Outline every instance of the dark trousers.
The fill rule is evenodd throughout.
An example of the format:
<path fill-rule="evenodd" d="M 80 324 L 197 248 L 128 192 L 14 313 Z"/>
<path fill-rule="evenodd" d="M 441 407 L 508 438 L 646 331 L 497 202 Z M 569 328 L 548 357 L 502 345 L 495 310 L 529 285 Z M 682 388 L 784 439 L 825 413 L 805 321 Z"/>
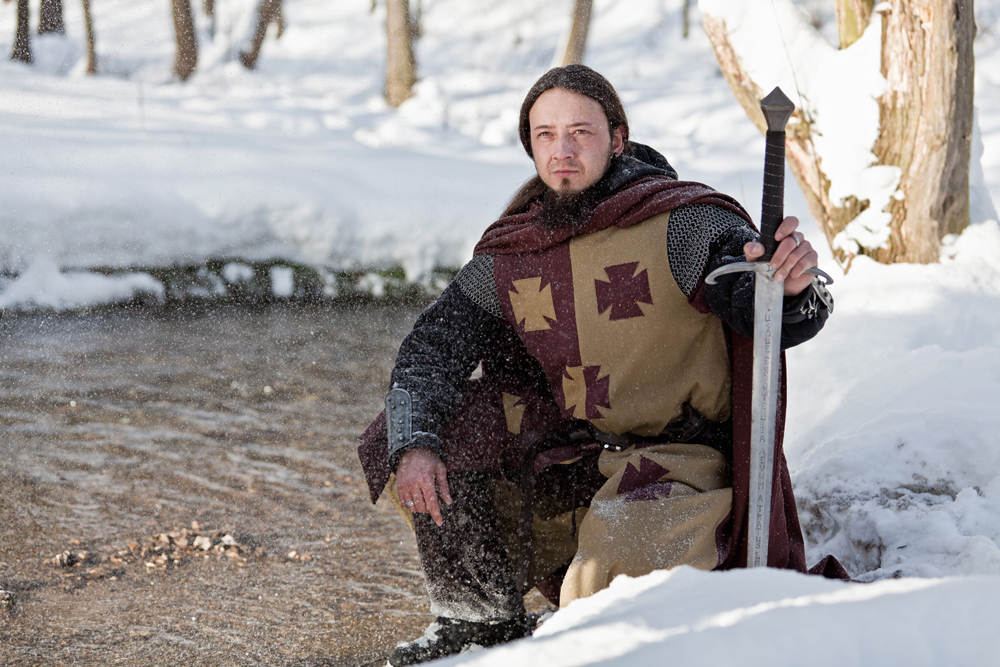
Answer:
<path fill-rule="evenodd" d="M 414 523 L 417 545 L 427 589 L 431 602 L 431 613 L 437 616 L 479 622 L 496 622 L 509 620 L 524 613 L 523 599 L 515 586 L 515 577 L 508 552 L 501 537 L 490 494 L 491 474 L 480 471 L 449 472 L 448 481 L 453 503 L 449 505 L 442 503 L 443 526 L 438 527 L 428 514 L 414 514 Z"/>

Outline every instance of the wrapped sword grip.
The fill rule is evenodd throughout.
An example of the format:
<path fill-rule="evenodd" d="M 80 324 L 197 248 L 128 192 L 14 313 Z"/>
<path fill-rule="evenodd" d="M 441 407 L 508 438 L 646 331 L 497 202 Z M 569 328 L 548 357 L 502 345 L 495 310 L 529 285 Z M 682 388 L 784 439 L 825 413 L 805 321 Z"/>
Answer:
<path fill-rule="evenodd" d="M 785 158 L 784 152 L 785 138 L 785 131 L 767 131 L 766 138 L 764 180 L 762 204 L 761 229 L 761 241 L 765 248 L 765 252 L 760 261 L 770 261 L 778 245 L 774 234 L 784 218 L 783 205 Z"/>

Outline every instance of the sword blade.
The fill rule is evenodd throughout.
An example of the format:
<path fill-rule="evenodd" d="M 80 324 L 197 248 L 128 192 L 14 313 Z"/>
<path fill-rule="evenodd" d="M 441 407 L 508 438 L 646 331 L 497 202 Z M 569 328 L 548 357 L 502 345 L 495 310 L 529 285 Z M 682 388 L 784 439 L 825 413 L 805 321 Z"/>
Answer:
<path fill-rule="evenodd" d="M 779 377 L 781 328 L 783 304 L 783 283 L 777 281 L 759 270 L 755 275 L 754 353 L 753 370 L 753 392 L 751 410 L 750 479 L 748 525 L 748 550 L 747 567 L 762 567 L 767 565 L 768 546 L 775 451 L 775 434 Z"/>

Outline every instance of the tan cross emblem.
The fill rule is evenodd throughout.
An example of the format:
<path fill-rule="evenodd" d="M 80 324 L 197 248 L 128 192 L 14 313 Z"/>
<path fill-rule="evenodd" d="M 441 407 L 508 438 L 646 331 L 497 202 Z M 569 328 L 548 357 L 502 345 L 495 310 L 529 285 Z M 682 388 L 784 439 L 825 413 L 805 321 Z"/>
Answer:
<path fill-rule="evenodd" d="M 551 290 L 551 284 L 547 284 L 543 290 L 541 287 L 541 276 L 513 281 L 513 285 L 516 291 L 508 291 L 515 317 L 516 323 L 523 323 L 525 332 L 540 331 L 552 329 L 549 320 L 556 322 L 556 315 Z"/>

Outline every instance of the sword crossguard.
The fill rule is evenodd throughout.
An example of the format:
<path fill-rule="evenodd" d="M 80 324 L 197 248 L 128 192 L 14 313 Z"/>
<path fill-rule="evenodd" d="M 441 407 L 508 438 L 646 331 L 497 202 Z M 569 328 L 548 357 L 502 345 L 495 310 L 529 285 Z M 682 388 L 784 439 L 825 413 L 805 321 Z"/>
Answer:
<path fill-rule="evenodd" d="M 706 284 L 712 285 L 716 284 L 717 278 L 723 275 L 734 273 L 747 272 L 752 272 L 772 278 L 774 274 L 774 270 L 768 262 L 736 262 L 719 267 L 710 273 L 705 279 Z M 833 280 L 831 276 L 817 267 L 813 267 L 806 270 L 804 273 L 814 275 L 823 279 L 826 285 L 833 284 Z"/>

